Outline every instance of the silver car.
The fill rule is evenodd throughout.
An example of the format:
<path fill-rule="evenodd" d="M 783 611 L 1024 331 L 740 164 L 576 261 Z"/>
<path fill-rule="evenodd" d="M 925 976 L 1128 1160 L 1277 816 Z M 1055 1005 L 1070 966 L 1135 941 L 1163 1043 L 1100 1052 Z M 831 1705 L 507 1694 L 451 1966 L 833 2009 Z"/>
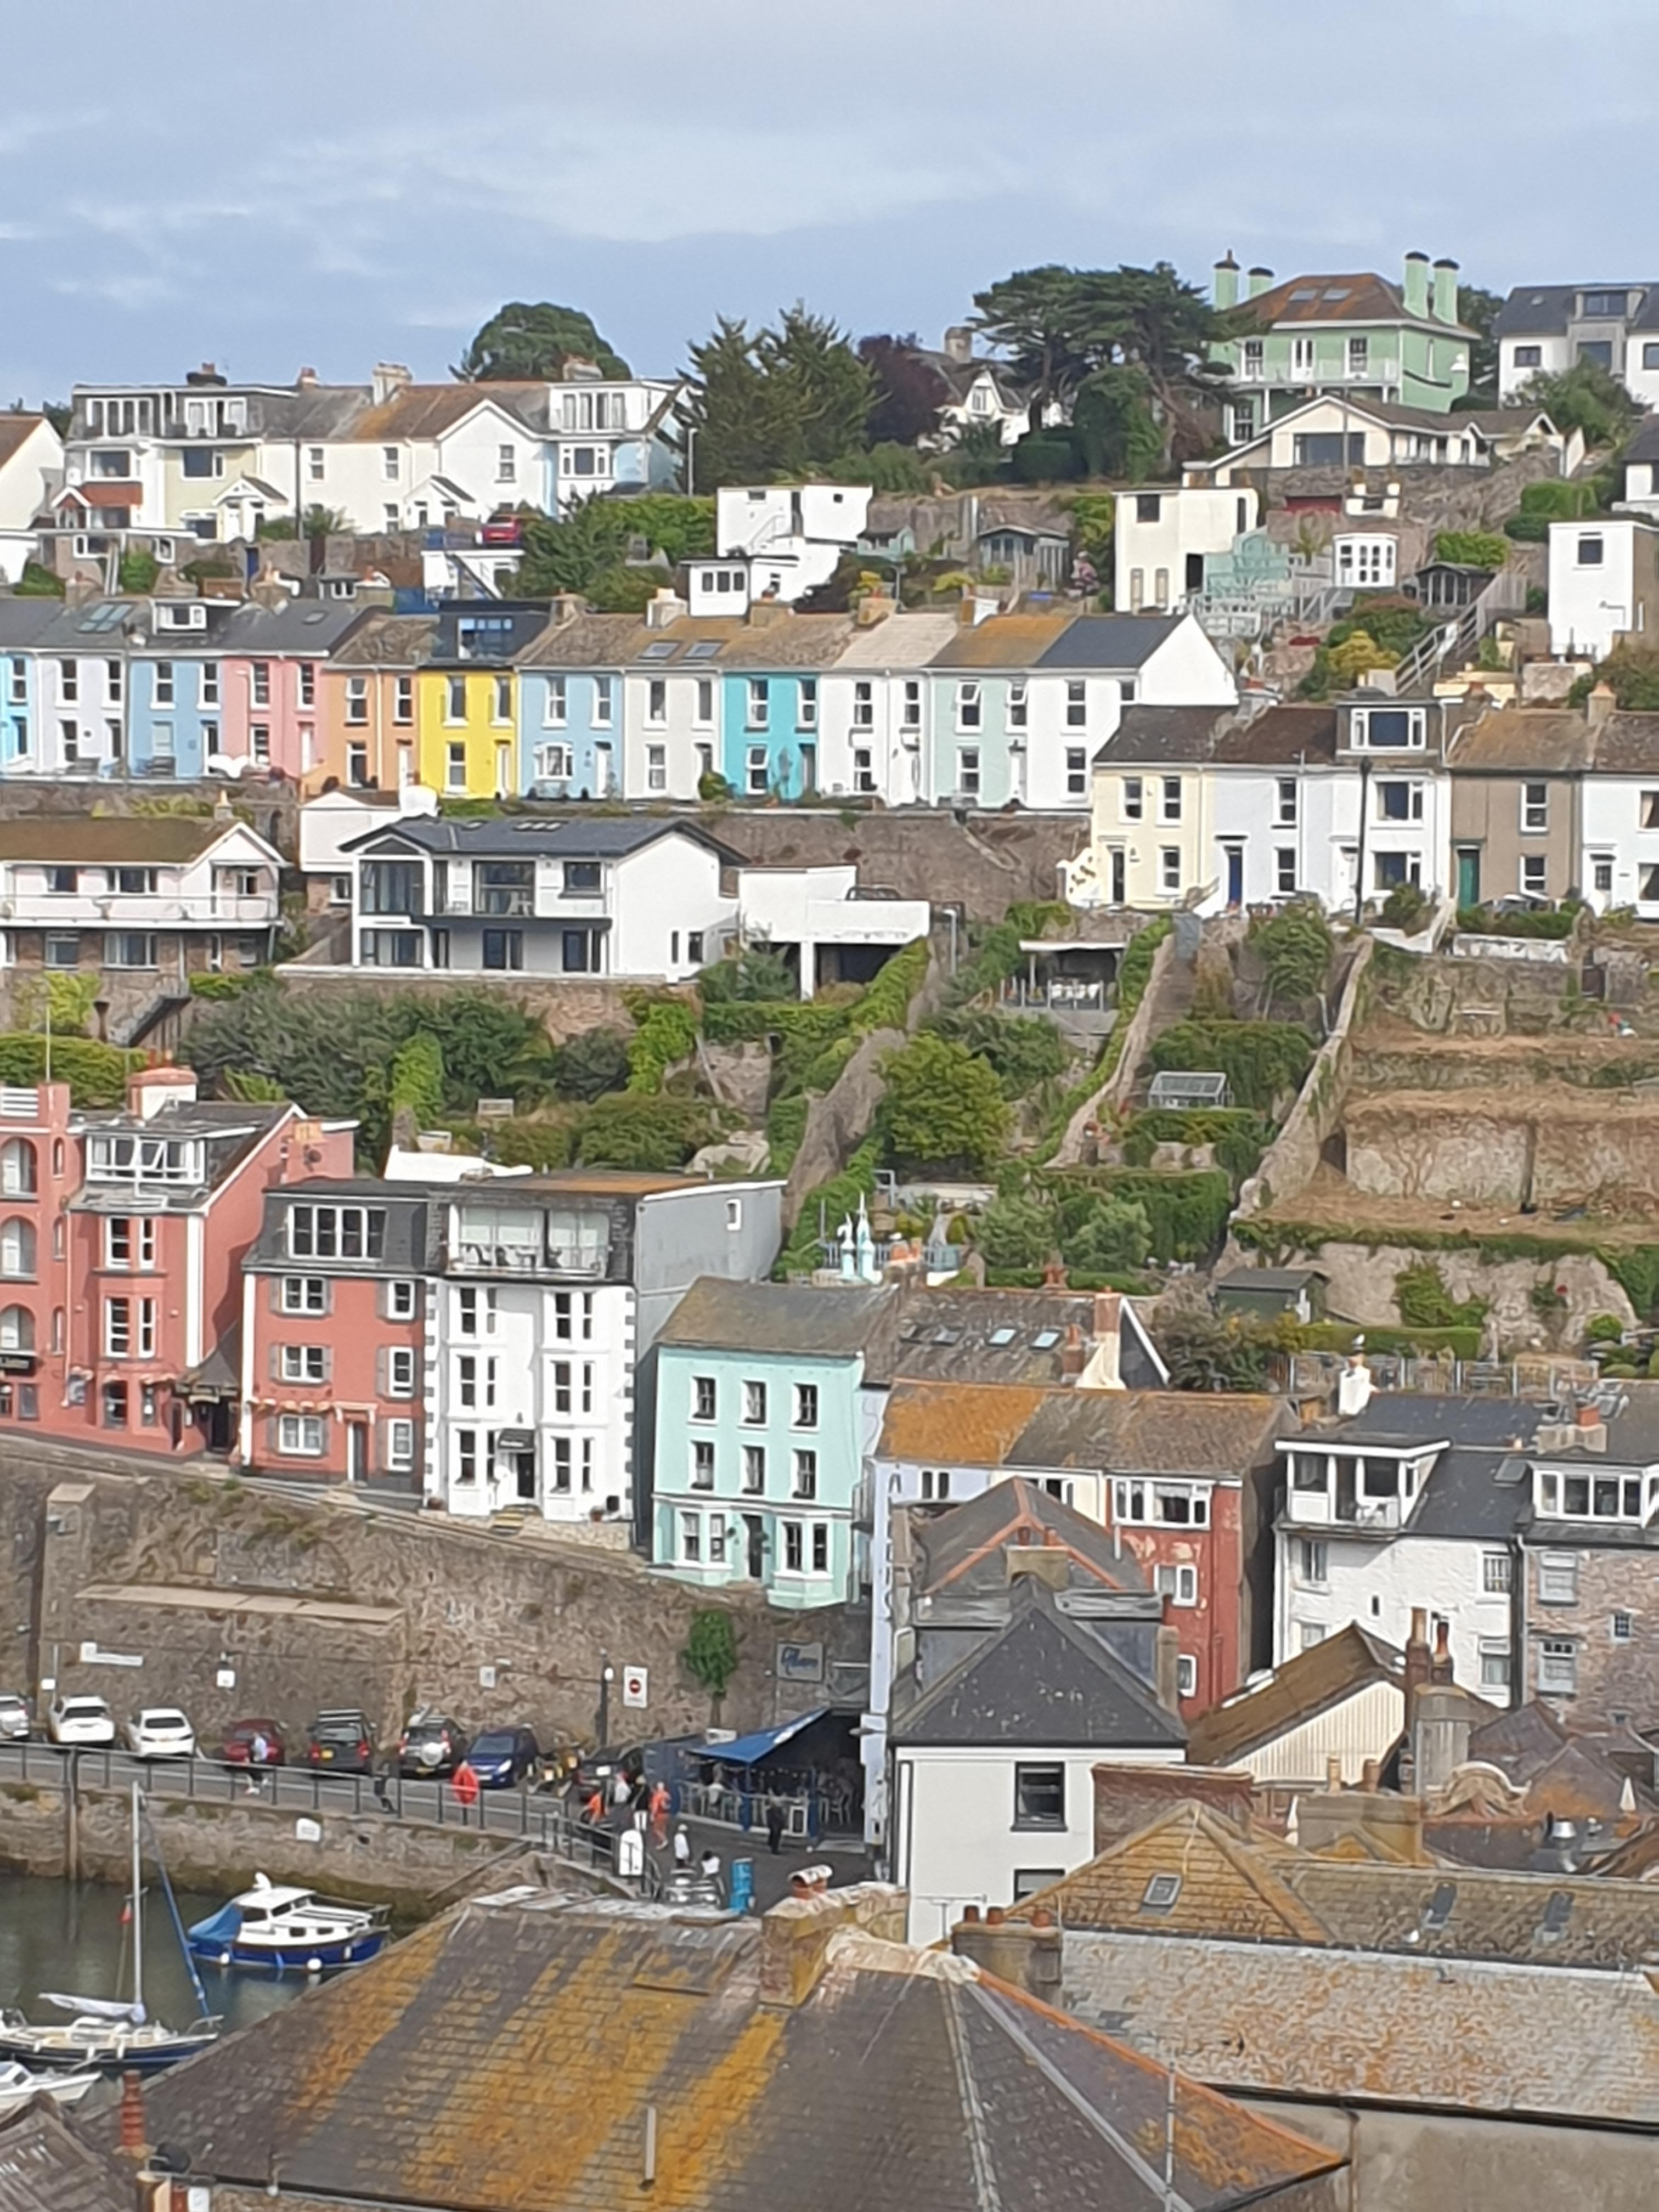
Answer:
<path fill-rule="evenodd" d="M 15 1693 L 0 1692 L 0 1741 L 25 1741 L 30 1737 L 32 1724 L 28 1705 L 23 1698 Z"/>

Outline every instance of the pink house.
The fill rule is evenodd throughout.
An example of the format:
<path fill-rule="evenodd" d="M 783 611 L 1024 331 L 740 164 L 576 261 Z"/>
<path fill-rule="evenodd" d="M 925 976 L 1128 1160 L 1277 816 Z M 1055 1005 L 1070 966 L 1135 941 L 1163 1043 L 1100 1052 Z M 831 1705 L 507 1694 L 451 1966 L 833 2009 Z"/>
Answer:
<path fill-rule="evenodd" d="M 361 605 L 303 599 L 274 608 L 252 603 L 231 617 L 220 632 L 220 746 L 223 753 L 261 770 L 298 781 L 323 758 L 321 669 L 331 653 L 372 611 Z"/>

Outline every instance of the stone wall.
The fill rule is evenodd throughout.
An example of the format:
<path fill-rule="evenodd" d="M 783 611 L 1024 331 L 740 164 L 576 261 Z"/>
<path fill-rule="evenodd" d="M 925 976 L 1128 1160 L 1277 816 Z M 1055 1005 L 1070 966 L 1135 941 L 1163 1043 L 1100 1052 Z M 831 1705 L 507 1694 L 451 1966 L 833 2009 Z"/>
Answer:
<path fill-rule="evenodd" d="M 1642 1547 L 1596 1549 L 1576 1543 L 1570 1549 L 1577 1568 L 1576 1600 L 1572 1604 L 1544 1603 L 1539 1593 L 1539 1553 L 1529 1548 L 1525 1556 L 1525 1677 L 1515 1692 L 1521 1701 L 1542 1693 L 1561 1717 L 1575 1729 L 1609 1728 L 1621 1723 L 1643 1735 L 1659 1726 L 1659 1610 L 1653 1602 L 1656 1575 L 1653 1553 Z M 1577 1649 L 1577 1690 L 1571 1697 L 1540 1692 L 1540 1645 L 1545 1638 L 1571 1638 Z M 1614 1613 L 1629 1615 L 1630 1637 L 1615 1641 L 1612 1631 Z"/>
<path fill-rule="evenodd" d="M 1087 811 L 1048 814 L 1016 811 L 960 816 L 951 810 L 920 808 L 867 811 L 825 808 L 733 810 L 702 817 L 709 831 L 753 864 L 781 866 L 857 865 L 861 884 L 928 899 L 936 906 L 959 904 L 970 920 L 1000 922 L 1012 902 L 1058 898 L 1059 864 L 1073 860 L 1089 842 Z"/>
<path fill-rule="evenodd" d="M 741 1662 L 720 1716 L 726 1726 L 749 1729 L 827 1701 L 857 1705 L 867 1664 L 867 1620 L 840 1612 L 775 1613 L 756 1592 L 702 1594 L 651 1571 L 635 1554 L 592 1551 L 536 1529 L 514 1535 L 431 1516 L 364 1508 L 342 1492 L 301 1499 L 185 1468 L 106 1474 L 91 1455 L 18 1449 L 11 1438 L 0 1449 L 0 1681 L 34 1691 L 44 1678 L 108 1698 L 119 1718 L 140 1705 L 182 1704 L 206 1742 L 235 1718 L 259 1713 L 296 1732 L 323 1706 L 362 1704 L 382 1738 L 394 1734 L 416 1703 L 436 1702 L 470 1726 L 525 1720 L 549 1743 L 593 1735 L 603 1660 L 617 1670 L 609 1704 L 611 1734 L 698 1732 L 712 1719 L 708 1695 L 684 1673 L 680 1658 L 695 1612 L 716 1602 L 734 1617 Z M 779 1643 L 822 1646 L 822 1679 L 782 1684 L 775 1676 Z M 623 1668 L 646 1668 L 648 1703 L 638 1711 L 620 1705 Z M 82 1656 L 94 1650 L 140 1658 L 137 1668 Z"/>
<path fill-rule="evenodd" d="M 635 1024 L 623 1000 L 632 984 L 594 976 L 576 980 L 465 976 L 447 971 L 417 970 L 384 971 L 321 969 L 291 963 L 276 969 L 276 977 L 284 988 L 316 995 L 349 998 L 363 993 L 398 998 L 413 992 L 438 994 L 478 988 L 510 1002 L 542 1023 L 555 1044 L 596 1027 L 607 1026 L 631 1033 Z"/>
<path fill-rule="evenodd" d="M 1292 1247 L 1274 1252 L 1274 1265 L 1316 1265 L 1327 1273 L 1327 1306 L 1332 1316 L 1367 1327 L 1397 1328 L 1401 1323 L 1395 1300 L 1395 1279 L 1400 1273 L 1430 1261 L 1437 1267 L 1452 1300 L 1461 1303 L 1477 1297 L 1488 1303 L 1487 1341 L 1501 1347 L 1503 1356 L 1578 1343 L 1588 1319 L 1596 1314 L 1611 1314 L 1632 1325 L 1637 1317 L 1627 1297 L 1598 1256 L 1588 1252 L 1547 1259 L 1484 1260 L 1474 1247 L 1430 1251 L 1404 1244 L 1347 1243 L 1334 1239 L 1311 1248 Z M 1533 1292 L 1546 1285 L 1563 1291 L 1565 1302 L 1542 1316 L 1533 1303 Z"/>
<path fill-rule="evenodd" d="M 1335 1018 L 1285 1124 L 1262 1158 L 1257 1175 L 1244 1182 L 1237 1212 L 1248 1218 L 1272 1203 L 1289 1201 L 1306 1186 L 1319 1164 L 1322 1146 L 1342 1122 L 1353 1056 L 1352 1034 L 1365 994 L 1365 983 L 1375 945 L 1369 934 L 1358 940 L 1340 998 Z"/>

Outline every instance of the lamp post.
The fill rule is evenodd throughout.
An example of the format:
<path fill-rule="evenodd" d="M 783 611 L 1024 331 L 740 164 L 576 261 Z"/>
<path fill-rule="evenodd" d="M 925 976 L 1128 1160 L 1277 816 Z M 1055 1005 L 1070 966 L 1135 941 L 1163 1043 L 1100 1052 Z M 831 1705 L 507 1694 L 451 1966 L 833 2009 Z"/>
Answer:
<path fill-rule="evenodd" d="M 602 1652 L 600 1658 L 599 1688 L 597 1727 L 598 1747 L 604 1749 L 608 1742 L 610 1687 L 615 1678 L 615 1671 L 606 1653 Z"/>

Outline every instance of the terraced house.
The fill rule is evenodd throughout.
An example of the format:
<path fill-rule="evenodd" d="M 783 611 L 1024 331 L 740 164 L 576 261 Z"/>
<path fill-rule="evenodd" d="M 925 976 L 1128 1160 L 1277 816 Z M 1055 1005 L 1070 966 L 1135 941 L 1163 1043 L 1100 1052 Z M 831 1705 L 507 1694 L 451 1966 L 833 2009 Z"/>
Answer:
<path fill-rule="evenodd" d="M 546 609 L 540 603 L 454 602 L 440 609 L 427 658 L 416 674 L 417 776 L 432 789 L 455 798 L 501 798 L 520 790 L 515 655 L 544 627 Z"/>
<path fill-rule="evenodd" d="M 421 781 L 416 679 L 428 662 L 438 629 L 435 616 L 370 612 L 334 648 L 319 677 L 322 698 L 320 757 L 307 785 L 313 790 L 329 779 L 351 789 L 397 790 Z"/>

